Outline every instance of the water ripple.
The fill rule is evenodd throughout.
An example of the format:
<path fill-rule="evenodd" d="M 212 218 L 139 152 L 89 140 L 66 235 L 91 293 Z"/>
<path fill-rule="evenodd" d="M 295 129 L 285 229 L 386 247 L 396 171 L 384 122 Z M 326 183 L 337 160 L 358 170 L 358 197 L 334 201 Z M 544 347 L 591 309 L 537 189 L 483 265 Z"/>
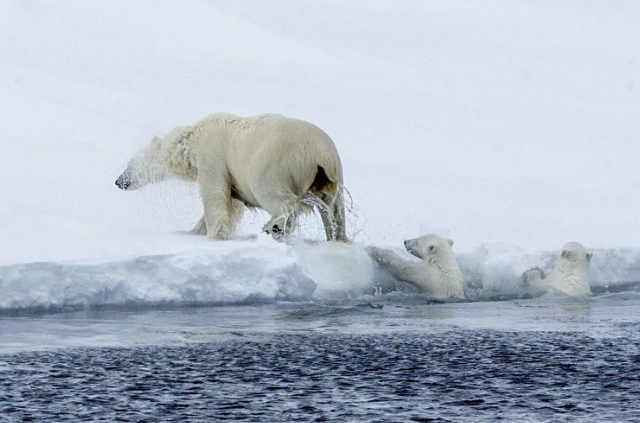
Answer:
<path fill-rule="evenodd" d="M 279 335 L 176 347 L 98 348 L 30 352 L 0 356 L 0 411 L 7 421 L 114 421 L 207 421 L 214 420 L 255 421 L 493 421 L 631 421 L 640 414 L 640 342 L 637 338 L 595 339 L 580 333 L 531 332 L 517 333 L 482 330 L 449 332 L 442 334 L 351 335 L 339 334 Z"/>

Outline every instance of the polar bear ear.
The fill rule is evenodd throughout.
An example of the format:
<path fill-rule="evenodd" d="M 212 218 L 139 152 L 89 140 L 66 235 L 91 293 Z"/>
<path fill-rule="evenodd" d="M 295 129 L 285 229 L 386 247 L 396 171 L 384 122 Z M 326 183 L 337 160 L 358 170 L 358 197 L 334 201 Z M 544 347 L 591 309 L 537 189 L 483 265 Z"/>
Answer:
<path fill-rule="evenodd" d="M 593 253 L 587 253 L 586 256 L 588 261 L 592 261 L 591 260 L 593 256 Z"/>
<path fill-rule="evenodd" d="M 454 245 L 454 241 L 450 239 L 447 239 L 447 243 L 452 247 Z"/>
<path fill-rule="evenodd" d="M 569 257 L 569 252 L 567 250 L 563 250 L 561 254 L 562 257 L 567 258 Z"/>

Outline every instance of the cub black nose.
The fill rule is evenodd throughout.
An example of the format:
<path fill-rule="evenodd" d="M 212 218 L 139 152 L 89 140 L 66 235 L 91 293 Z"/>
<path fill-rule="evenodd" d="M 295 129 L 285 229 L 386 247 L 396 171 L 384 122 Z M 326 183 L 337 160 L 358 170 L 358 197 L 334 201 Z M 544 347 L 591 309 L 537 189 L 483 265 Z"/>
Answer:
<path fill-rule="evenodd" d="M 405 247 L 409 246 L 408 245 L 408 240 L 405 240 L 404 243 Z"/>

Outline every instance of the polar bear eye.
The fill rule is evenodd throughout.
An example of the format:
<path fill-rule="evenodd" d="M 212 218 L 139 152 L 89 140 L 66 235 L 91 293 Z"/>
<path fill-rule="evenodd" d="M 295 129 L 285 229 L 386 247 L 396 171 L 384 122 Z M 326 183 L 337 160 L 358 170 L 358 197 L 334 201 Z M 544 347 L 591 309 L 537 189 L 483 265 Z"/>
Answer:
<path fill-rule="evenodd" d="M 433 245 L 429 245 L 428 249 L 431 253 L 432 252 L 436 249 L 436 246 L 432 244 Z"/>

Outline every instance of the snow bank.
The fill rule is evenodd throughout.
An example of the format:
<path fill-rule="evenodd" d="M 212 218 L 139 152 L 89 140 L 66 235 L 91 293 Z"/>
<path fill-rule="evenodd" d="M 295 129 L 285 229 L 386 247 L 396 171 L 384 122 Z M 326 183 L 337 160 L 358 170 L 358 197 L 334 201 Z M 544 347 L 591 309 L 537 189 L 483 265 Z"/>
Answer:
<path fill-rule="evenodd" d="M 31 309 L 55 310 L 68 307 L 124 306 L 139 307 L 232 304 L 258 304 L 277 301 L 309 301 L 356 300 L 371 296 L 382 288 L 382 292 L 399 291 L 409 295 L 415 292 L 408 285 L 393 282 L 385 272 L 372 263 L 361 244 L 318 243 L 278 244 L 266 236 L 260 236 L 257 240 L 247 241 L 197 243 L 200 247 L 169 254 L 139 256 L 104 262 L 60 261 L 14 264 L 0 267 L 0 311 Z M 533 266 L 539 266 L 548 271 L 554 264 L 557 252 L 528 253 L 514 247 L 487 245 L 472 253 L 461 254 L 458 258 L 476 299 L 494 298 L 496 294 L 524 294 L 519 278 L 523 271 Z M 628 284 L 640 281 L 640 250 L 636 249 L 595 250 L 590 276 L 592 287 L 602 290 L 623 290 Z"/>
<path fill-rule="evenodd" d="M 521 276 L 523 272 L 533 267 L 541 267 L 547 274 L 552 270 L 560 251 L 529 252 L 517 247 L 496 244 L 494 245 L 484 245 L 472 252 L 461 254 L 458 258 L 469 286 L 486 290 L 505 293 L 516 293 L 522 291 Z M 589 279 L 592 288 L 603 290 L 608 289 L 616 289 L 634 283 L 640 282 L 640 249 L 632 248 L 614 248 L 612 249 L 588 249 L 594 253 L 590 268 Z"/>
<path fill-rule="evenodd" d="M 193 249 L 173 254 L 143 256 L 107 262 L 46 262 L 15 264 L 0 267 L 0 309 L 6 310 L 117 305 L 133 306 L 260 303 L 282 300 L 299 301 L 317 298 L 343 298 L 363 295 L 369 286 L 374 268 L 362 246 L 325 243 L 317 245 L 303 245 L 292 246 L 280 245 L 262 237 L 257 241 L 222 243 L 210 241 L 208 248 Z"/>

